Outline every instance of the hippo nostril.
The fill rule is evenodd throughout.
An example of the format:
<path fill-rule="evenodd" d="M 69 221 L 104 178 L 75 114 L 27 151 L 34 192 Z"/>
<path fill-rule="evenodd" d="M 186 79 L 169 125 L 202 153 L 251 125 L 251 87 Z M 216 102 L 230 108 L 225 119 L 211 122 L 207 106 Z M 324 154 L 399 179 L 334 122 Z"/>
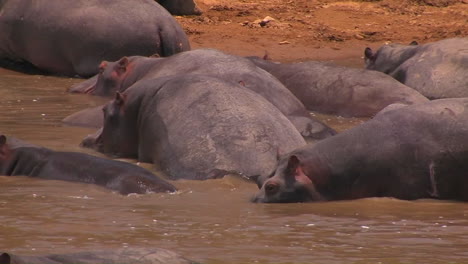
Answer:
<path fill-rule="evenodd" d="M 279 185 L 276 183 L 267 183 L 265 186 L 265 190 L 266 194 L 271 195 L 272 195 L 278 192 L 279 188 Z"/>

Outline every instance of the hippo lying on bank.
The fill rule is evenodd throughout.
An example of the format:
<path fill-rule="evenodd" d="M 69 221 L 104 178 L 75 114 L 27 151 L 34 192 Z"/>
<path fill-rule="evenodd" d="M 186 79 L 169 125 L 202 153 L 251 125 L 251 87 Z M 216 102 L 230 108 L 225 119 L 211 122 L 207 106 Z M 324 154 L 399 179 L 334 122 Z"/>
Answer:
<path fill-rule="evenodd" d="M 172 14 L 175 15 L 199 15 L 203 12 L 198 8 L 193 0 L 156 0 L 156 2 L 157 2 Z"/>
<path fill-rule="evenodd" d="M 35 0 L 33 5 L 28 0 L 1 0 L 0 5 L 0 60 L 26 61 L 45 71 L 55 74 L 87 77 L 97 74 L 99 63 L 103 60 L 115 60 L 127 55 L 140 55 L 149 56 L 155 54 L 162 56 L 167 56 L 190 49 L 187 37 L 180 25 L 166 10 L 153 0 L 117 0 L 113 1 L 89 0 L 77 0 L 73 1 L 59 0 Z"/>
<path fill-rule="evenodd" d="M 0 175 L 13 176 L 28 176 L 46 179 L 59 180 L 96 184 L 118 192 L 122 194 L 156 192 L 173 192 L 177 189 L 167 182 L 158 178 L 149 171 L 138 166 L 125 162 L 110 160 L 81 153 L 73 152 L 59 152 L 40 147 L 20 146 L 17 144 L 10 147 L 5 136 L 1 134 L 0 139 Z"/>
<path fill-rule="evenodd" d="M 271 171 L 276 164 L 278 152 L 285 153 L 305 145 L 304 139 L 286 117 L 264 98 L 239 84 L 210 76 L 183 75 L 140 81 L 122 93 L 117 93 L 116 98 L 104 107 L 104 127 L 96 135 L 86 138 L 83 142 L 83 146 L 92 147 L 104 153 L 120 157 L 136 158 L 141 161 L 154 163 L 165 171 L 171 179 L 191 179 L 202 180 L 222 177 L 227 174 L 236 174 L 248 176 L 261 174 Z"/>
<path fill-rule="evenodd" d="M 39 256 L 21 256 L 13 254 L 0 252 L 0 264 L 112 264 L 183 264 L 195 264 L 197 263 L 187 259 L 174 252 L 168 250 L 157 248 L 148 249 L 140 248 L 122 248 L 124 249 L 95 251 L 64 254 L 54 254 Z"/>
<path fill-rule="evenodd" d="M 452 38 L 422 45 L 415 43 L 408 45 L 391 44 L 382 46 L 375 54 L 369 47 L 365 49 L 365 58 L 366 68 L 383 72 L 393 77 L 404 84 L 415 89 L 430 99 L 468 97 L 468 38 Z"/>
<path fill-rule="evenodd" d="M 277 63 L 254 57 L 249 57 L 257 66 L 267 71 L 280 80 L 305 106 L 308 110 L 348 117 L 370 117 L 374 115 L 385 107 L 393 103 L 412 104 L 427 102 L 429 100 L 415 90 L 400 83 L 389 76 L 379 72 L 361 69 L 357 69 L 335 65 L 328 63 L 310 61 L 306 62 L 285 64 L 286 63 Z"/>
<path fill-rule="evenodd" d="M 418 105 L 402 107 L 380 113 L 372 120 L 328 139 L 298 149 L 283 157 L 279 162 L 275 171 L 267 177 L 260 177 L 258 183 L 262 187 L 253 199 L 254 202 L 299 202 L 354 199 L 368 197 L 392 197 L 409 200 L 423 198 L 447 199 L 468 201 L 468 97 L 459 99 L 441 99 Z"/>
<path fill-rule="evenodd" d="M 104 96 L 113 96 L 117 90 L 122 92 L 139 81 L 181 74 L 198 74 L 209 75 L 244 86 L 262 96 L 276 107 L 290 119 L 303 136 L 315 139 L 320 139 L 336 134 L 334 130 L 317 120 L 312 118 L 304 106 L 288 89 L 269 73 L 257 67 L 247 59 L 239 56 L 229 55 L 213 49 L 200 49 L 181 53 L 167 58 L 150 58 L 138 56 L 130 57 L 125 57 L 115 62 L 102 62 L 100 68 L 100 72 L 97 76 L 71 87 L 70 92 L 84 92 Z"/>

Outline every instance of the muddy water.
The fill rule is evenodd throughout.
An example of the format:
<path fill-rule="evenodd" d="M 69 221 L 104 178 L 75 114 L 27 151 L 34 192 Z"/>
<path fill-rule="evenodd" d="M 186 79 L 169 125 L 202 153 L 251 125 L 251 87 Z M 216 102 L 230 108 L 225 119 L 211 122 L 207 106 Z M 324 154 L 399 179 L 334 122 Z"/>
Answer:
<path fill-rule="evenodd" d="M 177 193 L 122 196 L 96 186 L 56 181 L 37 180 L 25 177 L 0 177 L 0 250 L 20 254 L 60 253 L 136 246 L 143 247 L 160 247 L 177 251 L 190 258 L 206 263 L 417 263 L 468 263 L 468 203 L 430 201 L 401 201 L 393 199 L 377 199 L 309 204 L 250 204 L 249 199 L 256 190 L 256 186 L 233 177 L 202 182 L 180 181 L 174 183 L 181 191 Z M 91 152 L 78 147 L 79 140 L 94 130 L 64 126 L 59 121 L 64 117 L 80 109 L 101 104 L 103 100 L 94 97 L 66 94 L 65 89 L 78 80 L 64 78 L 22 75 L 2 70 L 0 74 L 0 131 L 52 149 Z M 340 130 L 354 126 L 363 120 L 318 116 Z"/>

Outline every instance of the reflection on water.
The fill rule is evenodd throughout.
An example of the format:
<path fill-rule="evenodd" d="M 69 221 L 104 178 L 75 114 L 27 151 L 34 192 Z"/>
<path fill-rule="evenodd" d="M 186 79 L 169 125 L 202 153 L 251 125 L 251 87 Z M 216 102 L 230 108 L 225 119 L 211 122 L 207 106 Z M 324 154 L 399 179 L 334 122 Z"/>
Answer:
<path fill-rule="evenodd" d="M 122 196 L 96 186 L 65 182 L 40 180 L 24 177 L 0 177 L 0 250 L 20 254 L 60 253 L 134 246 L 167 248 L 181 253 L 187 257 L 206 263 L 468 263 L 466 245 L 468 241 L 468 204 L 463 203 L 427 200 L 415 201 L 402 201 L 384 198 L 309 204 L 250 204 L 249 199 L 256 191 L 255 185 L 233 177 L 200 182 L 188 181 L 172 182 L 181 190 L 175 194 L 155 194 Z M 60 119 L 83 108 L 103 104 L 105 100 L 84 95 L 69 95 L 64 90 L 80 80 L 53 77 L 29 76 L 0 71 L 0 129 L 3 133 L 57 150 L 87 151 L 78 147 L 79 140 L 94 130 L 62 126 Z M 316 114 L 316 116 L 340 131 L 361 123 L 363 119 L 348 119 Z"/>

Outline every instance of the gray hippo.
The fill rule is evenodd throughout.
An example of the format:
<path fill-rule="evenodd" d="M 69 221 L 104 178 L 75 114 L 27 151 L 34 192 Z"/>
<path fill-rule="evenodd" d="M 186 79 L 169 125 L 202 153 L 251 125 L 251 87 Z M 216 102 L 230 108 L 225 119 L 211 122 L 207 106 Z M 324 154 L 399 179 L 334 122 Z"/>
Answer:
<path fill-rule="evenodd" d="M 366 48 L 364 53 L 366 68 L 372 70 L 380 71 L 388 74 L 404 84 L 415 89 L 430 99 L 468 97 L 468 38 L 452 38 L 422 45 L 418 45 L 414 42 L 409 45 L 391 44 L 382 46 L 374 53 L 371 48 Z"/>
<path fill-rule="evenodd" d="M 53 254 L 37 256 L 24 256 L 8 253 L 0 252 L 0 264 L 112 264 L 183 264 L 196 264 L 198 263 L 185 258 L 174 252 L 165 249 L 155 248 L 150 249 L 142 248 L 121 248 L 123 249 L 111 250 L 103 250 L 63 254 Z"/>
<path fill-rule="evenodd" d="M 141 81 L 122 93 L 118 92 L 114 100 L 104 107 L 104 125 L 102 130 L 84 140 L 83 145 L 114 156 L 135 158 L 144 162 L 151 162 L 165 171 L 171 179 L 191 179 L 202 180 L 222 177 L 229 173 L 243 176 L 258 175 L 271 171 L 276 164 L 278 153 L 286 153 L 304 145 L 304 139 L 286 117 L 264 98 L 239 84 L 210 76 L 186 74 L 182 75 Z"/>
<path fill-rule="evenodd" d="M 156 1 L 172 14 L 175 15 L 201 15 L 201 11 L 197 6 L 193 0 L 156 0 Z"/>
<path fill-rule="evenodd" d="M 434 100 L 427 103 L 391 109 L 379 114 L 370 121 L 325 140 L 295 150 L 281 158 L 275 170 L 270 175 L 260 177 L 257 182 L 261 188 L 251 201 L 268 203 L 322 201 L 354 199 L 369 197 L 391 197 L 408 200 L 424 198 L 445 199 L 468 201 L 468 98 Z"/>
<path fill-rule="evenodd" d="M 114 95 L 116 91 L 122 92 L 136 83 L 143 80 L 152 79 L 180 74 L 194 74 L 211 75 L 234 83 L 240 84 L 264 97 L 290 119 L 303 136 L 314 139 L 321 139 L 337 134 L 334 130 L 318 120 L 313 118 L 303 105 L 285 86 L 269 73 L 261 69 L 245 58 L 228 54 L 212 49 L 200 49 L 180 53 L 166 58 L 150 58 L 138 56 L 124 57 L 115 62 L 102 62 L 100 66 L 100 73 L 88 80 L 71 87 L 70 92 L 76 92 L 107 96 Z"/>
<path fill-rule="evenodd" d="M 153 0 L 115 0 L 111 1 L 93 0 L 35 0 L 33 5 L 30 0 L 1 0 L 0 5 L 0 60 L 25 61 L 30 63 L 38 68 L 54 74 L 87 77 L 97 74 L 99 63 L 103 60 L 115 60 L 127 55 L 140 55 L 149 56 L 155 54 L 162 56 L 167 56 L 190 49 L 187 37 L 180 25 L 166 10 Z"/>
<path fill-rule="evenodd" d="M 169 183 L 157 177 L 149 171 L 138 166 L 129 163 L 97 157 L 82 153 L 72 152 L 60 152 L 23 143 L 15 139 L 11 140 L 11 147 L 4 135 L 0 135 L 0 175 L 11 176 L 27 176 L 45 179 L 60 180 L 93 184 L 99 185 L 118 192 L 125 195 L 131 193 L 166 192 L 173 192 L 177 189 Z"/>
<path fill-rule="evenodd" d="M 255 57 L 249 57 L 257 66 L 267 71 L 280 80 L 305 106 L 308 110 L 348 117 L 369 117 L 373 116 L 388 105 L 393 103 L 412 104 L 427 102 L 429 100 L 413 89 L 404 85 L 387 75 L 379 72 L 362 69 L 358 69 L 340 66 L 329 63 L 310 61 L 298 63 L 277 63 Z"/>

